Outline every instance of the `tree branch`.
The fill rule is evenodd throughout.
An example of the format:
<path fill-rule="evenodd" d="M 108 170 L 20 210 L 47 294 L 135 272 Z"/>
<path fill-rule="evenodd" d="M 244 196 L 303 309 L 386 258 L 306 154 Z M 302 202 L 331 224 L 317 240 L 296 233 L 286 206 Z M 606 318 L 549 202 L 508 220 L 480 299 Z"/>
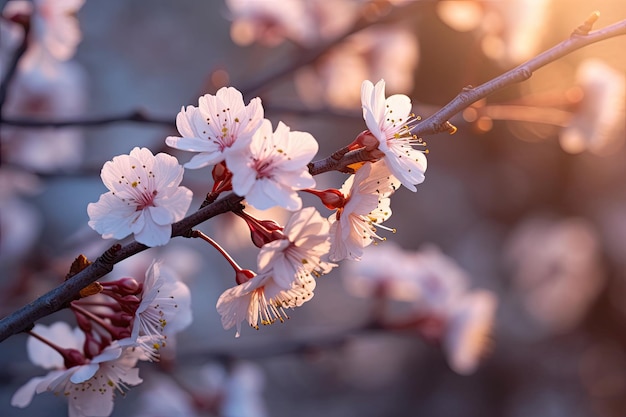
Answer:
<path fill-rule="evenodd" d="M 96 261 L 49 292 L 4 318 L 0 322 L 0 342 L 13 335 L 31 328 L 36 321 L 63 308 L 76 297 L 80 290 L 110 272 L 115 264 L 149 248 L 137 242 L 133 242 L 123 246 L 115 245 L 98 257 Z M 211 204 L 178 222 L 172 225 L 172 237 L 180 236 L 188 230 L 197 225 L 217 215 L 231 210 L 236 207 L 244 198 L 231 194 Z"/>
<path fill-rule="evenodd" d="M 490 94 L 511 85 L 527 80 L 538 69 L 568 54 L 585 46 L 610 38 L 626 34 L 626 19 L 596 31 L 589 33 L 589 31 L 599 16 L 599 12 L 594 12 L 584 23 L 574 30 L 570 38 L 562 42 L 513 69 L 477 87 L 468 86 L 451 101 L 438 111 L 422 121 L 413 128 L 412 132 L 419 137 L 444 132 L 454 133 L 456 129 L 447 121 L 453 116 L 466 108 L 473 103 L 486 97 Z"/>

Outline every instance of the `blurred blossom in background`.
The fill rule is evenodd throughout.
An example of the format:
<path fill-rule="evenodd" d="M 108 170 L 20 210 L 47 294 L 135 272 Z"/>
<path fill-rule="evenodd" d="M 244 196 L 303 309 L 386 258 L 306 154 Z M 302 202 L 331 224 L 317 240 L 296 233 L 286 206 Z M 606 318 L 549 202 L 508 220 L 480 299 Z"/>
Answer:
<path fill-rule="evenodd" d="M 161 363 L 141 367 L 143 383 L 117 398 L 112 416 L 220 416 L 224 417 L 307 416 L 621 417 L 626 409 L 626 83 L 625 36 L 586 47 L 537 71 L 527 82 L 499 91 L 452 118 L 459 132 L 424 138 L 429 151 L 426 178 L 415 194 L 401 188 L 393 194 L 385 241 L 367 247 L 361 262 L 346 261 L 329 274 L 318 278 L 314 297 L 297 310 L 288 310 L 290 319 L 256 331 L 246 328 L 238 340 L 222 328 L 215 306 L 220 294 L 234 285 L 232 268 L 211 246 L 194 240 L 173 239 L 168 246 L 150 249 L 117 265 L 108 278 L 142 277 L 155 257 L 177 273 L 190 289 L 194 322 L 161 350 Z M 597 29 L 626 18 L 626 5 L 622 0 L 444 1 L 416 0 L 269 0 L 92 2 L 40 0 L 30 2 L 4 1 L 0 23 L 0 75 L 5 76 L 10 58 L 25 34 L 12 19 L 21 14 L 32 15 L 29 48 L 18 65 L 1 113 L 6 119 L 61 120 L 115 116 L 138 110 L 171 121 L 171 127 L 156 124 L 112 123 L 89 127 L 35 128 L 0 125 L 0 315 L 8 314 L 62 282 L 73 259 L 81 252 L 93 260 L 111 244 L 88 227 L 87 204 L 106 191 L 99 177 L 103 163 L 138 146 L 189 160 L 189 155 L 165 145 L 165 138 L 177 134 L 175 120 L 180 109 L 226 85 L 241 89 L 245 103 L 258 96 L 273 127 L 283 120 L 293 131 L 310 132 L 319 142 L 318 160 L 350 143 L 364 129 L 360 98 L 362 80 L 386 81 L 387 94 L 408 94 L 417 116 L 429 116 L 468 85 L 479 85 L 565 39 L 594 10 L 601 11 Z M 52 395 L 38 395 L 26 410 L 9 406 L 15 390 L 39 372 L 25 353 L 26 336 L 17 335 L 0 344 L 0 416 L 67 415 L 67 403 Z M 257 252 L 242 219 L 229 213 L 199 225 L 245 268 L 255 269 Z M 193 211 L 211 188 L 209 170 L 186 171 L 182 185 L 194 191 Z M 347 176 L 330 172 L 316 177 L 318 188 L 339 188 Z M 245 209 L 256 216 L 284 224 L 289 216 L 282 210 Z M 62 311 L 42 323 L 73 319 Z M 309 195 L 300 194 L 305 206 L 318 203 Z M 332 213 L 317 207 L 324 218 Z"/>

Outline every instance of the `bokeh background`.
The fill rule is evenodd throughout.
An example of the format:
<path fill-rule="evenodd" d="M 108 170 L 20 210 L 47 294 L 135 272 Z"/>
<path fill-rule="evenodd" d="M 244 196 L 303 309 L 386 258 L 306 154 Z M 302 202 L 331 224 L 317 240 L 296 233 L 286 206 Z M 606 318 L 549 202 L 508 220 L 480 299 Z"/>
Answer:
<path fill-rule="evenodd" d="M 178 337 L 175 355 L 140 371 L 146 382 L 117 399 L 113 415 L 185 415 L 185 411 L 139 414 L 183 387 L 204 399 L 204 408 L 183 396 L 193 415 L 256 416 L 399 416 L 532 417 L 626 416 L 626 176 L 625 117 L 626 38 L 622 36 L 581 49 L 538 71 L 529 81 L 504 89 L 452 119 L 458 133 L 428 137 L 428 171 L 416 194 L 401 189 L 392 198 L 393 217 L 386 223 L 398 231 L 386 236 L 409 252 L 433 243 L 471 275 L 475 287 L 493 291 L 499 298 L 490 352 L 475 373 L 462 377 L 451 370 L 442 351 L 409 332 L 363 331 L 374 310 L 372 300 L 355 297 L 344 288 L 341 267 L 319 279 L 313 300 L 290 314 L 291 320 L 255 331 L 244 327 L 241 339 L 222 328 L 214 306 L 221 292 L 232 285 L 232 270 L 209 245 L 177 239 L 163 249 L 153 249 L 117 265 L 111 276 L 142 274 L 152 258 L 160 255 L 179 271 L 192 290 L 194 323 Z M 172 124 L 118 122 L 85 128 L 19 130 L 21 135 L 31 135 L 30 153 L 48 155 L 42 163 L 14 156 L 6 141 L 18 128 L 3 125 L 0 281 L 0 315 L 5 315 L 59 284 L 79 252 L 95 259 L 109 244 L 88 228 L 86 206 L 105 191 L 98 174 L 104 162 L 139 145 L 172 153 L 184 163 L 190 156 L 165 147 L 165 136 L 176 134 L 174 120 L 179 109 L 227 84 L 242 90 L 246 101 L 258 95 L 274 125 L 282 120 L 294 130 L 309 131 L 320 142 L 319 160 L 353 140 L 365 127 L 359 113 L 361 80 L 386 78 L 388 92 L 410 95 L 418 115 L 428 116 L 454 97 L 466 85 L 479 85 L 562 40 L 594 10 L 602 12 L 597 28 L 626 19 L 626 5 L 622 0 L 382 1 L 223 1 L 87 1 L 77 14 L 83 37 L 71 65 L 85 104 L 65 113 L 27 111 L 10 92 L 5 115 L 64 119 L 121 115 L 138 110 Z M 38 395 L 28 409 L 11 408 L 9 399 L 21 384 L 44 372 L 30 363 L 25 352 L 26 336 L 17 335 L 0 344 L 0 416 L 66 415 L 66 402 L 51 395 Z M 256 254 L 238 220 L 225 214 L 199 227 L 217 239 L 244 266 L 253 268 Z M 196 208 L 211 185 L 208 169 L 185 173 L 183 184 L 194 190 Z M 246 407 L 219 410 L 219 397 L 256 400 Z M 345 176 L 328 173 L 318 177 L 318 188 L 339 187 Z M 54 148 L 42 142 L 46 134 L 61 136 Z M 73 318 L 61 312 L 43 322 Z M 57 95 L 68 95 L 73 87 L 63 87 Z M 266 8 L 262 20 L 251 12 Z M 299 13 L 295 3 L 305 3 L 305 13 Z M 56 155 L 70 155 L 63 164 Z"/>

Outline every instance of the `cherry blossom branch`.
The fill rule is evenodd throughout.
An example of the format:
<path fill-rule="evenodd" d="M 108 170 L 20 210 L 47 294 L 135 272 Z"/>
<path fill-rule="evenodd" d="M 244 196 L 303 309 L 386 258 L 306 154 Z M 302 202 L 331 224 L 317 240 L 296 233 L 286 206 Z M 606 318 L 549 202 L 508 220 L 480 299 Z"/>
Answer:
<path fill-rule="evenodd" d="M 454 133 L 456 129 L 448 120 L 453 116 L 466 108 L 473 103 L 486 97 L 496 91 L 506 87 L 529 79 L 536 70 L 564 56 L 585 46 L 610 38 L 626 34 L 626 19 L 596 31 L 590 32 L 593 25 L 599 18 L 599 12 L 596 11 L 581 25 L 573 31 L 569 38 L 513 69 L 477 87 L 468 86 L 452 100 L 441 109 L 418 124 L 411 131 L 419 137 L 444 132 Z"/>
<path fill-rule="evenodd" d="M 439 110 L 419 123 L 412 129 L 412 133 L 420 137 L 443 132 L 455 133 L 456 129 L 448 120 L 474 103 L 503 88 L 527 80 L 538 69 L 564 56 L 585 46 L 610 38 L 626 34 L 626 19 L 594 32 L 589 32 L 599 17 L 599 12 L 594 12 L 585 22 L 573 31 L 569 39 L 562 42 L 513 69 L 477 87 L 468 86 L 452 100 Z M 364 149 L 348 152 L 339 158 L 335 155 L 310 163 L 309 168 L 312 175 L 333 170 L 347 172 L 349 165 L 373 159 L 371 153 Z"/>
<path fill-rule="evenodd" d="M 474 102 L 497 90 L 529 78 L 534 71 L 561 57 L 585 46 L 609 38 L 626 34 L 626 20 L 617 23 L 600 30 L 590 33 L 591 27 L 598 17 L 596 12 L 582 25 L 577 28 L 569 39 L 552 48 L 512 70 L 476 88 L 468 87 L 440 110 L 415 126 L 413 133 L 420 136 L 454 130 L 448 119 Z M 133 242 L 125 246 L 115 245 L 98 258 L 94 263 L 70 278 L 58 287 L 49 292 L 0 321 L 0 342 L 12 335 L 29 329 L 34 322 L 64 307 L 85 287 L 110 272 L 116 263 L 146 249 L 145 245 Z M 244 198 L 231 194 L 224 198 L 208 205 L 173 225 L 172 236 L 181 236 L 193 227 L 219 214 L 236 209 Z M 309 166 L 310 172 L 315 175 L 332 170 L 348 171 L 350 165 L 372 159 L 371 152 L 361 149 L 341 154 L 334 154 L 322 160 L 313 162 Z"/>
<path fill-rule="evenodd" d="M 36 321 L 63 308 L 79 294 L 80 290 L 111 272 L 115 264 L 149 248 L 135 241 L 124 246 L 116 244 L 106 251 L 91 264 L 52 290 L 6 317 L 0 320 L 0 342 L 13 335 L 30 329 Z M 172 237 L 181 236 L 193 227 L 215 216 L 238 208 L 243 198 L 231 193 L 222 199 L 218 200 L 178 222 L 172 225 Z"/>

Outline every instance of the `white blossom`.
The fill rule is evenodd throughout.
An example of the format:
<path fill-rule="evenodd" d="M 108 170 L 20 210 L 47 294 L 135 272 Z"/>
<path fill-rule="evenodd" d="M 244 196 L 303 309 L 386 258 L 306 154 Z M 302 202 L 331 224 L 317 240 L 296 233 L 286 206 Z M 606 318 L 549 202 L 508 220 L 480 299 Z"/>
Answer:
<path fill-rule="evenodd" d="M 421 141 L 410 132 L 411 124 L 417 120 L 411 115 L 411 102 L 408 96 L 400 94 L 395 94 L 385 99 L 385 82 L 381 79 L 375 86 L 367 80 L 362 83 L 361 94 L 363 116 L 370 133 L 378 140 L 378 149 L 384 153 L 383 160 L 391 172 L 404 186 L 412 191 L 416 191 L 415 185 L 423 182 L 427 164 L 427 160 L 424 152 L 414 149 L 413 145 L 422 145 Z"/>
<path fill-rule="evenodd" d="M 227 166 L 233 173 L 232 185 L 234 191 L 237 195 L 244 196 L 249 204 L 260 210 L 264 210 L 276 206 L 280 206 L 292 211 L 299 210 L 302 206 L 302 202 L 296 191 L 301 189 L 315 187 L 315 181 L 309 172 L 307 165 L 317 153 L 318 147 L 317 141 L 309 133 L 292 131 L 281 121 L 273 133 L 270 120 L 265 119 L 253 137 L 249 146 L 235 148 L 227 154 L 226 159 Z"/>
<path fill-rule="evenodd" d="M 283 232 L 286 238 L 275 240 L 264 245 L 258 255 L 257 262 L 260 274 L 271 273 L 275 282 L 284 290 L 288 290 L 301 280 L 307 280 L 311 273 L 327 273 L 335 265 L 321 259 L 327 254 L 330 247 L 329 234 L 330 225 L 326 219 L 322 217 L 314 207 L 306 207 L 293 215 L 285 226 Z"/>
<path fill-rule="evenodd" d="M 133 233 L 137 241 L 148 246 L 164 245 L 170 240 L 172 229 L 171 225 L 183 218 L 191 203 L 192 193 L 188 188 L 179 186 L 182 179 L 184 170 L 173 156 L 162 153 L 154 155 L 146 148 L 135 148 L 127 155 L 120 155 L 105 163 L 101 173 L 101 177 L 105 185 L 110 191 L 102 195 L 97 203 L 88 204 L 89 226 L 107 238 L 121 239 Z"/>
<path fill-rule="evenodd" d="M 255 276 L 248 281 L 226 290 L 219 298 L 216 307 L 221 319 L 223 327 L 227 330 L 236 326 L 236 337 L 240 337 L 241 329 L 241 323 L 245 320 L 255 329 L 259 329 L 259 322 L 264 325 L 273 324 L 277 319 L 281 322 L 288 318 L 285 309 L 298 307 L 313 297 L 316 284 L 315 280 L 310 275 L 298 281 L 293 281 L 288 289 L 284 289 L 275 282 L 273 275 L 268 273 Z"/>
<path fill-rule="evenodd" d="M 331 242 L 329 257 L 330 261 L 338 261 L 344 259 L 359 260 L 363 252 L 363 248 L 371 244 L 375 239 L 384 240 L 377 233 L 376 226 L 385 221 L 391 216 L 390 200 L 389 196 L 394 192 L 399 183 L 390 173 L 385 164 L 379 162 L 374 164 L 368 163 L 358 170 L 356 174 L 347 179 L 340 191 L 344 195 L 346 202 L 344 206 L 339 208 L 336 213 L 329 217 Z"/>
<path fill-rule="evenodd" d="M 185 168 L 194 169 L 216 164 L 224 160 L 226 152 L 237 143 L 237 146 L 244 146 L 248 144 L 252 136 L 263 120 L 263 110 L 260 98 L 253 98 L 246 107 L 241 92 L 232 87 L 223 87 L 217 91 L 215 95 L 207 94 L 199 98 L 199 103 L 198 107 L 191 106 L 183 107 L 176 117 L 177 129 L 182 137 L 170 136 L 166 138 L 167 145 L 177 149 L 199 153 L 185 164 Z"/>
<path fill-rule="evenodd" d="M 34 395 L 48 391 L 68 398 L 70 417 L 107 416 L 112 412 L 116 390 L 123 394 L 124 387 L 137 385 L 142 382 L 135 365 L 145 352 L 130 340 L 115 341 L 96 356 L 82 364 L 66 368 L 62 357 L 48 345 L 31 336 L 27 344 L 29 356 L 34 363 L 52 370 L 46 376 L 33 378 L 15 392 L 11 400 L 13 406 L 23 408 L 29 405 Z M 37 324 L 32 330 L 51 342 L 79 352 L 84 336 L 78 329 L 72 331 L 66 323 L 57 323 L 49 327 Z"/>
<path fill-rule="evenodd" d="M 136 311 L 131 337 L 135 339 L 140 335 L 152 336 L 160 340 L 159 346 L 164 343 L 160 336 L 172 335 L 182 330 L 192 322 L 191 303 L 191 298 L 189 289 L 171 269 L 158 262 L 153 262 L 146 272 L 140 304 Z"/>

